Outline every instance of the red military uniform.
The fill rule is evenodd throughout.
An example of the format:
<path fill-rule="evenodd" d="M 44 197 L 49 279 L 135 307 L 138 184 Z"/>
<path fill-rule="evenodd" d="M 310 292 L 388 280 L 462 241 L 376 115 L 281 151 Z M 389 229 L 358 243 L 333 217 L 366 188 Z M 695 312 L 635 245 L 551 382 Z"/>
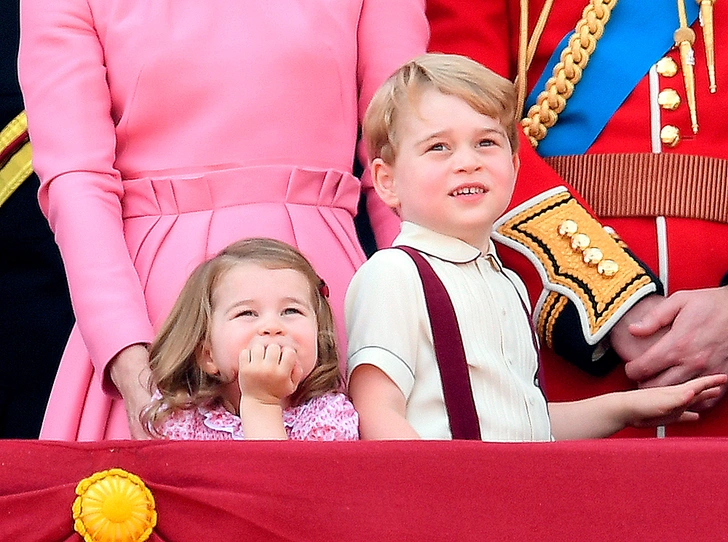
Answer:
<path fill-rule="evenodd" d="M 714 5 L 717 92 L 710 93 L 702 29 L 697 22 L 691 25 L 697 37 L 694 46 L 698 133 L 693 133 L 678 49 L 668 46 L 650 62 L 655 67 L 641 76 L 592 143 L 575 161 L 554 157 L 547 159 L 559 175 L 525 143 L 521 151 L 522 163 L 513 206 L 568 181 L 582 194 L 604 224 L 613 227 L 634 254 L 662 278 L 668 294 L 678 290 L 717 287 L 728 269 L 728 132 L 724 127 L 728 112 L 728 43 L 724 31 L 728 25 L 728 4 L 718 1 Z M 429 0 L 428 11 L 432 28 L 431 50 L 468 55 L 510 79 L 516 77 L 519 36 L 519 1 Z M 605 378 L 594 378 L 566 364 L 545 350 L 546 391 L 550 400 L 567 400 L 631 386 L 620 367 Z M 528 72 L 528 91 L 532 90 L 553 52 L 563 50 L 562 38 L 574 30 L 588 1 L 555 0 Z M 667 427 L 667 434 L 728 435 L 728 400 L 724 400 L 695 424 Z M 538 275 L 521 254 L 512 253 L 505 256 L 507 263 L 522 274 L 535 300 L 541 288 Z M 625 53 L 605 61 L 619 65 L 647 39 L 638 32 L 625 41 Z M 529 36 L 533 31 L 544 0 L 529 1 Z M 613 3 L 613 15 L 628 16 L 629 2 Z M 660 16 L 678 11 L 675 0 L 665 1 Z M 646 293 L 643 289 L 616 303 L 626 306 Z M 601 69 L 597 64 L 584 67 L 584 73 L 599 74 Z M 555 341 L 542 326 L 540 330 L 546 345 Z M 602 106 L 599 94 L 591 98 L 595 112 Z M 600 87 L 609 93 L 612 81 L 606 78 Z M 612 30 L 608 21 L 604 26 L 604 36 Z M 570 105 L 568 99 L 562 115 L 565 119 Z M 696 10 L 694 0 L 687 0 L 692 10 Z M 544 254 L 536 254 L 535 259 L 545 260 Z M 614 318 L 603 325 L 611 328 Z M 645 29 L 651 24 L 649 20 L 642 23 Z M 596 282 L 587 286 L 602 287 Z"/>

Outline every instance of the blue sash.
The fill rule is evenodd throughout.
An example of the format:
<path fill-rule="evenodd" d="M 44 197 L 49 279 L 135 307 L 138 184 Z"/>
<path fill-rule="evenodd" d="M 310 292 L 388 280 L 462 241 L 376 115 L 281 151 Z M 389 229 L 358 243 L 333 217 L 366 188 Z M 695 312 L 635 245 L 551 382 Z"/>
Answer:
<path fill-rule="evenodd" d="M 548 130 L 547 135 L 538 145 L 537 152 L 543 157 L 579 154 L 585 153 L 601 132 L 605 125 L 649 70 L 674 44 L 673 33 L 679 26 L 677 7 L 675 0 L 619 0 L 613 9 L 610 18 L 590 60 L 556 124 Z M 542 91 L 570 38 L 575 32 L 570 32 L 558 46 L 533 90 L 526 100 L 526 110 L 536 103 L 537 96 Z M 690 26 L 696 20 L 699 10 L 697 3 L 691 0 L 685 1 Z"/>

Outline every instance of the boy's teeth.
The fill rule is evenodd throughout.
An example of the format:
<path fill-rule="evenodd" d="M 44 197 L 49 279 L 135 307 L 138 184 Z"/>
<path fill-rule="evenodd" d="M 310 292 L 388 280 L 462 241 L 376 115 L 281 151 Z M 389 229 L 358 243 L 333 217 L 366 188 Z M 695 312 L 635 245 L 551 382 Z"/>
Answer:
<path fill-rule="evenodd" d="M 484 189 L 483 188 L 475 187 L 467 187 L 455 191 L 454 190 L 453 195 L 462 195 L 469 194 L 484 193 Z"/>

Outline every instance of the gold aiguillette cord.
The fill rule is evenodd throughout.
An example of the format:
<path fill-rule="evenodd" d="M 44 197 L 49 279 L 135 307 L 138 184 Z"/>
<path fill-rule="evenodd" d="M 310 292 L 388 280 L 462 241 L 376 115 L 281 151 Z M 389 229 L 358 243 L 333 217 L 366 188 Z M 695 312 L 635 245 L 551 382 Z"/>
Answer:
<path fill-rule="evenodd" d="M 705 46 L 706 60 L 708 68 L 709 81 L 710 85 L 710 92 L 715 93 L 717 88 L 716 83 L 715 60 L 713 5 L 716 0 L 696 0 L 700 7 L 700 17 L 702 30 Z"/>

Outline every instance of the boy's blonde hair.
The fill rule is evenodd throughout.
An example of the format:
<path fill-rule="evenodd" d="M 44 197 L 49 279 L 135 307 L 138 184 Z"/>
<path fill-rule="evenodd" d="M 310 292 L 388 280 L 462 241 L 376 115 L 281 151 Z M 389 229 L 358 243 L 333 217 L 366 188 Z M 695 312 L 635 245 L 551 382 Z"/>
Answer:
<path fill-rule="evenodd" d="M 283 242 L 264 238 L 253 238 L 232 243 L 213 258 L 199 265 L 188 279 L 170 313 L 150 348 L 150 391 L 158 390 L 162 397 L 152 401 L 141 415 L 142 424 L 152 436 L 158 436 L 157 427 L 174 411 L 222 401 L 221 379 L 204 371 L 197 362 L 203 347 L 209 343 L 214 291 L 228 271 L 243 263 L 253 263 L 269 269 L 291 269 L 300 273 L 307 279 L 318 328 L 318 348 L 316 365 L 290 398 L 292 407 L 312 398 L 342 389 L 342 379 L 339 366 L 332 311 L 323 291 L 326 287 L 309 262 L 298 250 Z"/>
<path fill-rule="evenodd" d="M 461 98 L 479 113 L 497 119 L 503 127 L 510 142 L 512 153 L 516 155 L 519 145 L 515 87 L 511 82 L 471 59 L 460 55 L 433 53 L 426 53 L 405 64 L 386 80 L 374 95 L 365 115 L 363 123 L 363 134 L 370 161 L 379 158 L 392 165 L 395 161 L 397 146 L 397 122 L 400 115 L 417 107 L 420 98 L 424 91 L 431 89 Z"/>

